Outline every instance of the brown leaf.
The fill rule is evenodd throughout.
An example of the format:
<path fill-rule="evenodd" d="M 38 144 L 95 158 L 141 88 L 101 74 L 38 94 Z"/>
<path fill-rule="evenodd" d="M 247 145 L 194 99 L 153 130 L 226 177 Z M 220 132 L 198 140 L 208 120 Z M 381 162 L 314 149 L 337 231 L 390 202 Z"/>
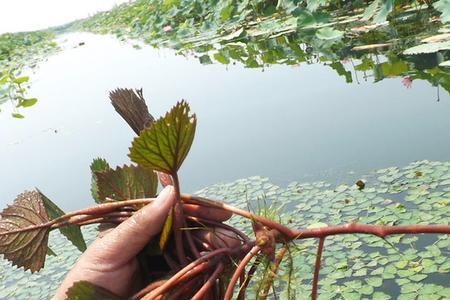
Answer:
<path fill-rule="evenodd" d="M 130 126 L 134 131 L 135 133 L 139 135 L 140 131 L 150 124 L 154 121 L 154 119 L 149 112 L 143 96 L 142 89 L 138 89 L 135 91 L 132 89 L 123 89 L 119 88 L 110 92 L 110 96 L 111 102 L 115 109 Z"/>
<path fill-rule="evenodd" d="M 48 236 L 50 228 L 47 226 L 38 226 L 48 222 L 49 220 L 43 201 L 39 192 L 35 191 L 26 191 L 18 196 L 12 205 L 3 210 L 0 214 L 0 252 L 7 259 L 17 266 L 33 272 L 39 271 L 44 265 L 45 257 L 47 252 Z"/>
<path fill-rule="evenodd" d="M 155 197 L 157 190 L 157 176 L 153 170 L 133 165 L 129 166 L 125 166 L 114 169 L 109 169 L 98 172 L 95 173 L 97 179 L 98 199 L 101 203 L 105 202 L 106 198 L 110 198 L 114 200 L 126 200 L 142 198 Z"/>

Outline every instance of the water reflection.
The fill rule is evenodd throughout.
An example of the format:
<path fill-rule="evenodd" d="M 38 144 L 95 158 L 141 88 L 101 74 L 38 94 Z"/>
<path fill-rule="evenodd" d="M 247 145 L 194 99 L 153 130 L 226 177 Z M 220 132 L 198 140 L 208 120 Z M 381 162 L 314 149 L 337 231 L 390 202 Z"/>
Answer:
<path fill-rule="evenodd" d="M 415 80 L 421 79 L 427 81 L 433 86 L 440 86 L 450 94 L 450 76 L 448 67 L 440 64 L 445 61 L 450 59 L 450 52 L 447 45 L 447 50 L 438 51 L 426 50 L 433 53 L 417 53 L 413 55 L 404 55 L 406 49 L 417 42 L 414 36 L 391 36 L 378 32 L 363 32 L 356 36 L 346 36 L 341 40 L 322 41 L 318 39 L 314 39 L 314 35 L 305 35 L 300 31 L 270 38 L 256 38 L 241 34 L 231 39 L 222 40 L 213 46 L 207 41 L 179 46 L 181 53 L 188 53 L 193 52 L 202 64 L 220 63 L 225 64 L 238 63 L 250 68 L 262 68 L 277 64 L 291 65 L 312 64 L 322 64 L 334 70 L 337 75 L 343 77 L 347 83 L 359 83 L 363 81 L 370 81 L 377 82 L 387 78 L 399 77 L 406 81 L 408 86 Z M 446 40 L 450 39 L 450 34 L 435 35 L 436 40 L 442 39 Z M 395 30 L 395 24 L 389 30 Z"/>
<path fill-rule="evenodd" d="M 181 172 L 182 188 L 189 192 L 214 183 L 255 175 L 269 176 L 275 183 L 284 184 L 296 180 L 326 179 L 340 183 L 350 176 L 352 181 L 361 172 L 392 165 L 403 165 L 416 159 L 450 160 L 450 145 L 445 138 L 450 127 L 449 95 L 442 92 L 440 103 L 436 103 L 436 90 L 423 80 L 415 80 L 410 88 L 403 86 L 401 77 L 373 83 L 361 81 L 361 85 L 349 85 L 336 78 L 334 70 L 320 65 L 274 65 L 263 71 L 242 66 L 202 65 L 197 60 L 175 55 L 173 51 L 147 48 L 137 51 L 132 46 L 118 42 L 114 37 L 87 34 L 75 34 L 67 36 L 69 44 L 86 43 L 84 47 L 70 47 L 43 64 L 36 73 L 31 92 L 42 101 L 28 109 L 26 118 L 20 121 L 14 120 L 7 114 L 0 114 L 0 154 L 3 159 L 1 171 L 0 205 L 5 207 L 20 191 L 37 186 L 64 209 L 70 210 L 91 204 L 89 189 L 90 180 L 89 165 L 92 159 L 99 156 L 104 157 L 113 165 L 128 163 L 127 155 L 133 133 L 109 104 L 107 92 L 117 87 L 143 88 L 152 113 L 158 117 L 181 98 L 187 99 L 199 118 L 196 140 Z"/>

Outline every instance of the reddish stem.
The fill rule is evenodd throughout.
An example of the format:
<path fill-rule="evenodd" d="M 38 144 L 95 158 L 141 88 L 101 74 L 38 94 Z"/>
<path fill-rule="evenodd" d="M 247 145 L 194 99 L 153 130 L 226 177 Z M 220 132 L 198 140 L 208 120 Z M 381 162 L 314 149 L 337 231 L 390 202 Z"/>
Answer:
<path fill-rule="evenodd" d="M 144 295 L 157 288 L 164 284 L 167 280 L 159 280 L 149 284 L 146 288 L 141 290 L 128 299 L 132 300 L 136 300 L 142 298 Z"/>
<path fill-rule="evenodd" d="M 219 264 L 214 272 L 208 279 L 204 284 L 191 299 L 192 300 L 201 300 L 205 296 L 207 292 L 211 290 L 211 288 L 215 285 L 216 281 L 220 276 L 222 273 L 224 268 L 223 263 L 219 263 Z"/>
<path fill-rule="evenodd" d="M 256 258 L 252 266 L 249 271 L 248 271 L 244 281 L 240 288 L 238 295 L 237 300 L 244 300 L 245 298 L 245 293 L 249 283 L 250 283 L 250 281 L 257 269 L 261 261 L 260 259 Z"/>
<path fill-rule="evenodd" d="M 294 236 L 293 231 L 289 228 L 274 221 L 258 215 L 256 215 L 248 211 L 240 209 L 230 205 L 218 201 L 205 198 L 193 195 L 185 194 L 181 194 L 181 197 L 185 202 L 199 205 L 221 209 L 225 210 L 249 219 L 257 221 L 270 228 L 275 229 L 281 233 L 285 236 L 289 237 Z"/>
<path fill-rule="evenodd" d="M 317 294 L 318 286 L 319 276 L 321 261 L 321 257 L 322 255 L 325 238 L 326 237 L 321 237 L 319 240 L 315 264 L 313 281 L 312 294 L 312 300 L 316 300 L 317 298 Z"/>
<path fill-rule="evenodd" d="M 183 211 L 181 204 L 180 193 L 179 181 L 176 171 L 172 176 L 174 184 L 174 190 L 176 197 L 176 202 L 174 205 L 174 211 L 173 226 L 172 226 L 174 234 L 175 240 L 175 247 L 178 259 L 182 266 L 189 264 L 185 254 L 182 236 L 181 228 L 185 226 L 185 221 Z"/>
<path fill-rule="evenodd" d="M 202 263 L 192 268 L 187 272 L 182 275 L 175 281 L 171 283 L 172 287 L 184 281 L 186 281 L 198 274 L 206 271 L 210 266 L 207 261 Z M 153 283 L 150 283 L 149 285 L 140 291 L 135 295 L 135 297 L 140 298 L 148 294 L 154 290 Z M 167 280 L 161 285 L 157 287 L 161 287 L 163 284 L 167 284 Z"/>
<path fill-rule="evenodd" d="M 245 255 L 245 256 L 241 261 L 235 271 L 231 278 L 227 288 L 224 296 L 224 300 L 229 300 L 232 298 L 233 294 L 234 287 L 240 276 L 245 269 L 246 266 L 253 257 L 260 251 L 260 247 L 256 245 Z"/>
<path fill-rule="evenodd" d="M 383 238 L 389 235 L 400 234 L 418 234 L 423 233 L 446 234 L 450 234 L 450 225 L 415 225 L 393 226 L 371 225 L 353 223 L 344 225 L 340 225 L 311 229 L 293 230 L 294 235 L 291 237 L 296 239 L 317 238 L 326 237 L 326 236 L 342 234 L 372 234 Z"/>
<path fill-rule="evenodd" d="M 172 289 L 168 295 L 164 296 L 164 300 L 175 300 L 186 299 L 190 299 L 189 295 L 192 295 L 194 290 L 198 289 L 199 285 L 202 283 L 201 278 L 197 277 L 189 279 L 185 282 L 183 282 Z"/>
<path fill-rule="evenodd" d="M 158 288 L 154 290 L 143 298 L 141 299 L 146 300 L 154 299 L 155 297 L 164 293 L 184 275 L 195 267 L 213 257 L 227 253 L 231 251 L 229 248 L 221 248 L 208 253 L 189 264 L 170 278 L 165 284 Z"/>
<path fill-rule="evenodd" d="M 115 210 L 122 207 L 137 205 L 146 205 L 150 203 L 155 199 L 152 198 L 148 198 L 144 199 L 140 199 L 120 201 L 101 204 L 84 209 L 71 212 L 48 222 L 40 224 L 25 227 L 9 231 L 0 232 L 0 236 L 16 233 L 24 232 L 44 228 L 49 228 L 56 224 L 61 223 L 61 226 L 64 226 L 65 221 L 75 216 L 83 215 L 100 216 L 106 214 Z"/>

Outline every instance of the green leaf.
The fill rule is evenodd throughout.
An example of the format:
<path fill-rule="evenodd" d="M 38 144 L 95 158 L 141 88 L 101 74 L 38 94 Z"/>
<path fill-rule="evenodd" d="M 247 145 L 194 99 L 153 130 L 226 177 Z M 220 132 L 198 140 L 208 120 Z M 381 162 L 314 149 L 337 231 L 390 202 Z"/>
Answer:
<path fill-rule="evenodd" d="M 379 291 L 375 292 L 372 296 L 372 300 L 388 300 L 392 298 L 388 295 L 382 292 L 377 292 Z"/>
<path fill-rule="evenodd" d="M 365 10 L 362 19 L 362 21 L 366 21 L 372 18 L 375 14 L 381 2 L 381 0 L 374 0 Z"/>
<path fill-rule="evenodd" d="M 98 196 L 99 202 L 105 202 L 109 198 L 116 201 L 153 197 L 156 195 L 158 182 L 156 173 L 153 170 L 139 166 L 125 166 L 114 169 L 108 169 L 95 172 L 97 180 Z"/>
<path fill-rule="evenodd" d="M 173 221 L 173 207 L 171 207 L 168 214 L 167 218 L 164 224 L 163 228 L 161 232 L 159 243 L 160 249 L 163 250 L 169 238 L 172 227 Z"/>
<path fill-rule="evenodd" d="M 331 62 L 330 67 L 333 69 L 339 74 L 337 75 L 344 76 L 345 78 L 347 83 L 351 83 L 352 81 L 352 76 L 351 72 L 346 70 L 342 63 L 340 61 L 336 61 L 332 63 Z"/>
<path fill-rule="evenodd" d="M 98 158 L 94 159 L 90 166 L 91 174 L 91 194 L 93 198 L 97 203 L 101 203 L 98 196 L 97 179 L 95 172 L 102 171 L 110 169 L 110 166 L 106 160 L 101 158 Z"/>
<path fill-rule="evenodd" d="M 199 57 L 199 60 L 201 64 L 205 65 L 212 64 L 212 63 L 211 59 L 209 55 L 203 55 Z"/>
<path fill-rule="evenodd" d="M 230 62 L 229 58 L 222 53 L 220 52 L 214 54 L 214 58 L 219 62 L 223 64 L 229 64 Z"/>
<path fill-rule="evenodd" d="M 307 0 L 307 8 L 311 11 L 315 11 L 321 6 L 327 5 L 326 4 L 330 1 L 328 0 Z"/>
<path fill-rule="evenodd" d="M 79 226 L 75 225 L 67 225 L 69 226 L 64 226 L 59 229 L 62 234 L 76 247 L 83 253 L 86 249 L 86 244 Z M 52 220 L 64 215 L 65 215 L 64 211 L 63 211 L 47 197 L 39 190 L 37 188 L 37 191 L 40 195 L 48 215 L 49 219 Z"/>
<path fill-rule="evenodd" d="M 12 81 L 17 84 L 21 84 L 29 81 L 29 77 L 27 76 L 23 76 L 21 77 L 13 78 Z"/>
<path fill-rule="evenodd" d="M 27 99 L 23 98 L 25 99 L 20 100 L 18 104 L 17 103 L 17 107 L 29 107 L 35 105 L 38 100 L 35 98 L 31 98 Z"/>
<path fill-rule="evenodd" d="M 419 283 L 407 283 L 402 286 L 401 287 L 401 292 L 402 294 L 406 294 L 414 292 L 418 292 L 421 288 L 423 285 Z"/>
<path fill-rule="evenodd" d="M 196 118 L 195 114 L 190 115 L 190 107 L 184 100 L 179 102 L 163 117 L 159 119 L 149 127 L 142 131 L 139 137 L 135 138 L 130 149 L 129 157 L 135 162 L 142 166 L 173 175 L 178 171 L 189 151 L 194 138 L 196 125 Z"/>
<path fill-rule="evenodd" d="M 402 260 L 403 261 L 398 261 L 395 265 L 396 267 L 401 269 L 406 267 L 408 265 L 408 261 Z"/>
<path fill-rule="evenodd" d="M 32 226 L 46 224 L 49 220 L 41 195 L 36 191 L 27 191 L 18 195 L 13 204 L 4 209 L 0 214 L 0 254 L 3 254 L 5 258 L 11 261 L 16 267 L 24 267 L 25 271 L 29 269 L 33 273 L 40 270 L 44 265 L 46 255 L 48 247 L 48 241 L 49 227 L 34 227 Z M 13 231 L 26 228 L 30 226 L 29 230 L 14 233 Z"/>
<path fill-rule="evenodd" d="M 421 274 L 415 274 L 417 275 L 413 275 L 409 277 L 408 278 L 413 281 L 417 282 L 421 281 L 427 277 L 427 275 Z"/>
<path fill-rule="evenodd" d="M 376 277 L 370 277 L 365 279 L 368 284 L 373 287 L 381 287 L 382 283 L 382 278 Z"/>
<path fill-rule="evenodd" d="M 367 295 L 371 295 L 374 291 L 374 288 L 370 285 L 366 285 L 364 286 L 358 290 L 361 294 Z"/>
<path fill-rule="evenodd" d="M 66 294 L 67 296 L 67 300 L 122 300 L 123 298 L 103 288 L 86 281 L 79 281 L 74 283 L 73 287 L 70 287 Z"/>
<path fill-rule="evenodd" d="M 297 25 L 299 28 L 300 29 L 307 27 L 311 27 L 317 24 L 317 22 L 314 16 L 310 11 L 306 10 L 301 10 L 296 13 L 297 20 Z"/>
<path fill-rule="evenodd" d="M 316 33 L 316 37 L 323 40 L 332 40 L 339 39 L 343 36 L 343 32 L 339 30 L 337 30 L 331 27 L 323 27 L 325 28 L 320 28 Z"/>
<path fill-rule="evenodd" d="M 373 18 L 373 23 L 381 23 L 385 21 L 386 21 L 387 17 L 392 10 L 393 8 L 393 0 L 374 0 L 366 9 L 361 20 L 366 21 L 372 18 Z"/>
<path fill-rule="evenodd" d="M 233 12 L 235 8 L 235 6 L 231 4 L 229 4 L 220 11 L 220 18 L 222 22 L 224 22 L 231 18 Z"/>
<path fill-rule="evenodd" d="M 388 15 L 389 15 L 393 8 L 393 0 L 383 0 L 383 2 L 379 11 L 377 15 L 373 18 L 373 22 L 376 23 L 381 23 L 387 20 Z"/>
<path fill-rule="evenodd" d="M 17 113 L 12 113 L 12 117 L 22 119 L 25 117 L 21 114 Z"/>

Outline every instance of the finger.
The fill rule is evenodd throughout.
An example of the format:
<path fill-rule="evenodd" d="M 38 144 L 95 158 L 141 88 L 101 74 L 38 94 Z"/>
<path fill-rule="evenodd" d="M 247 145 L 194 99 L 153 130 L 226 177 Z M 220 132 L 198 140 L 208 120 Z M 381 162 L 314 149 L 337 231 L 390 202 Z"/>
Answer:
<path fill-rule="evenodd" d="M 232 213 L 221 209 L 213 208 L 209 207 L 205 207 L 193 204 L 183 204 L 183 208 L 185 212 L 187 215 L 215 221 L 222 222 L 228 220 L 232 215 Z"/>
<path fill-rule="evenodd" d="M 175 194 L 172 186 L 167 186 L 158 196 L 155 201 L 147 205 L 138 211 L 131 217 L 119 225 L 113 230 L 100 239 L 96 240 L 88 250 L 93 252 L 99 263 L 119 265 L 126 263 L 137 255 L 153 237 L 160 232 L 167 217 L 169 211 L 175 200 Z"/>

